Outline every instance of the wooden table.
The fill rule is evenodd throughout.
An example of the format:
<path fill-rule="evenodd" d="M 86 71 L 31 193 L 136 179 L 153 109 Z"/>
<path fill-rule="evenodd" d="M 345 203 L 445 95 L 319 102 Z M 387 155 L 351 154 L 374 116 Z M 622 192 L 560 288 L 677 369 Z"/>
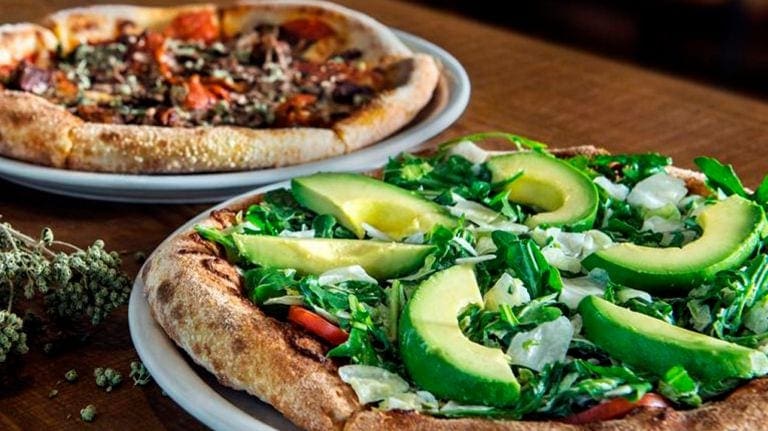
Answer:
<path fill-rule="evenodd" d="M 672 155 L 680 166 L 691 167 L 694 155 L 708 154 L 735 165 L 747 184 L 754 187 L 768 170 L 764 152 L 768 145 L 768 104 L 538 41 L 511 31 L 409 3 L 389 1 L 344 0 L 345 4 L 367 12 L 385 23 L 429 39 L 450 51 L 466 66 L 472 81 L 472 100 L 465 114 L 455 125 L 432 142 L 472 131 L 499 130 L 512 131 L 558 146 L 593 144 L 617 152 L 661 151 Z M 49 358 L 40 353 L 39 345 L 25 356 L 21 387 L 0 388 L 0 429 L 48 430 L 81 429 L 86 426 L 79 419 L 79 410 L 90 402 L 98 406 L 99 418 L 87 428 L 130 430 L 167 429 L 191 430 L 204 428 L 162 393 L 156 385 L 133 389 L 129 381 L 108 395 L 94 385 L 91 375 L 96 366 L 110 366 L 122 371 L 126 378 L 130 361 L 137 357 L 129 336 L 125 306 L 84 347 Z M 186 220 L 204 209 L 206 205 L 138 205 L 103 203 L 54 196 L 0 181 L 0 212 L 5 220 L 32 234 L 50 225 L 61 239 L 84 245 L 99 237 L 106 241 L 109 248 L 126 252 L 125 268 L 132 276 L 138 268 L 132 252 L 149 252 L 167 235 Z M 76 0 L 0 0 L 0 20 L 11 22 L 36 19 L 46 13 L 78 4 Z M 69 368 L 76 368 L 83 378 L 75 385 L 57 384 Z M 49 400 L 48 393 L 57 386 L 59 395 Z"/>

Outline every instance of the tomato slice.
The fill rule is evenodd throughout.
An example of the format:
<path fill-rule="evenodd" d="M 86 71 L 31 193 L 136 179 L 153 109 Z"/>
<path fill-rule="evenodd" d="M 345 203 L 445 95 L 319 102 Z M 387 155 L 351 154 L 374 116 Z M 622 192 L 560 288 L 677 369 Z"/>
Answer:
<path fill-rule="evenodd" d="M 164 32 L 167 37 L 185 40 L 197 40 L 209 43 L 218 39 L 220 30 L 217 19 L 213 11 L 207 10 L 200 10 L 202 11 L 184 12 L 176 16 Z"/>
<path fill-rule="evenodd" d="M 629 413 L 636 408 L 640 407 L 653 408 L 666 408 L 670 406 L 664 398 L 657 394 L 653 393 L 647 393 L 636 402 L 631 402 L 624 398 L 617 398 L 606 401 L 579 413 L 564 418 L 563 422 L 571 424 L 583 424 L 587 423 L 621 418 Z"/>
<path fill-rule="evenodd" d="M 185 84 L 187 92 L 184 102 L 184 106 L 189 109 L 204 109 L 214 102 L 214 99 L 210 93 L 206 90 L 205 86 L 201 83 L 198 75 L 193 75 Z"/>
<path fill-rule="evenodd" d="M 327 341 L 335 346 L 342 344 L 348 339 L 348 333 L 323 318 L 320 315 L 301 307 L 293 305 L 289 307 L 288 316 L 288 320 L 304 328 L 308 331 Z"/>
<path fill-rule="evenodd" d="M 300 18 L 288 21 L 281 24 L 282 29 L 289 34 L 299 39 L 305 39 L 313 42 L 334 35 L 335 33 L 334 29 L 325 22 L 320 19 L 314 18 Z"/>

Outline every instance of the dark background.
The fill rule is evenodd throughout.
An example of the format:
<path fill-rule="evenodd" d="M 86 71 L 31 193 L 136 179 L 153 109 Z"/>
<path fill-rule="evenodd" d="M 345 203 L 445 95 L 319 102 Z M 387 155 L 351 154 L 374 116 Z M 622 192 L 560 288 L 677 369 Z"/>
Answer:
<path fill-rule="evenodd" d="M 525 1 L 509 0 L 496 1 L 488 0 L 411 0 L 449 9 L 459 14 L 511 28 L 526 34 L 617 58 L 764 99 L 768 98 L 768 0 L 529 0 Z"/>

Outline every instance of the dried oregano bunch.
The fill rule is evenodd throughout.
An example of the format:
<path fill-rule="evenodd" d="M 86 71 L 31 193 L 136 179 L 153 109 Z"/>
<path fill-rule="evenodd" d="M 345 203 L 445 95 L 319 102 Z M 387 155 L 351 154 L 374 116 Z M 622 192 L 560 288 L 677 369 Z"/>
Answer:
<path fill-rule="evenodd" d="M 13 311 L 14 300 L 22 295 L 27 299 L 42 298 L 47 312 L 56 321 L 76 322 L 84 319 L 97 326 L 113 310 L 127 300 L 130 290 L 128 277 L 120 270 L 121 261 L 117 253 L 105 251 L 103 241 L 97 240 L 85 250 L 68 243 L 55 240 L 50 228 L 43 229 L 38 240 L 16 230 L 9 223 L 0 223 L 0 306 L 7 304 L 0 314 L 0 364 L 11 353 L 25 353 L 27 349 L 22 319 Z"/>

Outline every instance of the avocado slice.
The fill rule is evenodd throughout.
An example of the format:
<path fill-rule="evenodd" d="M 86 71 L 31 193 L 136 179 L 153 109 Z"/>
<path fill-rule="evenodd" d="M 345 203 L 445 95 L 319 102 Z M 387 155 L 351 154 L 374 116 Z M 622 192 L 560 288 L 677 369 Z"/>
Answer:
<path fill-rule="evenodd" d="M 426 233 L 439 224 L 449 227 L 456 226 L 456 220 L 442 207 L 412 192 L 370 177 L 358 174 L 342 173 L 319 173 L 313 175 L 292 179 L 291 186 L 293 195 L 300 204 L 319 214 L 331 214 L 345 227 L 350 230 L 359 238 L 363 238 L 365 234 L 363 223 L 369 224 L 396 241 L 418 232 Z"/>
<path fill-rule="evenodd" d="M 732 378 L 751 378 L 768 373 L 768 357 L 762 352 L 718 339 L 672 325 L 660 320 L 613 304 L 597 296 L 588 296 L 580 302 L 578 309 L 581 315 L 586 338 L 591 341 L 617 359 L 660 376 L 669 369 L 677 365 L 683 366 L 691 375 L 706 383 L 713 383 Z"/>
<path fill-rule="evenodd" d="M 538 208 L 544 210 L 526 220 L 526 225 L 532 228 L 540 225 L 557 226 L 567 225 L 574 230 L 587 230 L 593 226 L 596 216 L 599 200 L 598 192 L 593 182 L 584 174 L 566 162 L 544 154 L 528 151 L 522 151 L 489 158 L 487 165 L 492 174 L 492 182 L 503 181 L 521 172 L 521 176 L 506 186 L 510 201 Z"/>
<path fill-rule="evenodd" d="M 427 255 L 433 250 L 433 246 L 362 240 L 307 238 L 293 238 L 257 235 L 233 234 L 233 240 L 241 255 L 251 263 L 267 267 L 284 268 L 295 268 L 299 273 L 318 275 L 335 268 L 353 265 L 359 265 L 365 269 L 368 274 L 377 279 L 395 278 L 415 271 L 421 267 Z"/>
<path fill-rule="evenodd" d="M 701 237 L 681 247 L 658 248 L 638 245 L 631 243 L 623 243 L 599 251 L 585 258 L 581 263 L 586 269 L 601 268 L 607 271 L 612 281 L 628 286 L 662 295 L 682 294 L 691 288 L 714 277 L 717 272 L 740 265 L 749 257 L 758 243 L 766 223 L 764 212 L 760 206 L 739 196 L 734 195 L 705 208 L 696 219 L 703 232 Z"/>
<path fill-rule="evenodd" d="M 520 386 L 501 349 L 488 347 L 472 342 L 461 331 L 458 321 L 458 314 L 470 304 L 482 304 L 482 298 L 471 266 L 455 266 L 435 274 L 420 284 L 403 311 L 400 321 L 399 340 L 401 357 L 409 374 L 419 386 L 439 397 L 466 403 L 499 406 L 510 406 L 520 397 Z"/>

